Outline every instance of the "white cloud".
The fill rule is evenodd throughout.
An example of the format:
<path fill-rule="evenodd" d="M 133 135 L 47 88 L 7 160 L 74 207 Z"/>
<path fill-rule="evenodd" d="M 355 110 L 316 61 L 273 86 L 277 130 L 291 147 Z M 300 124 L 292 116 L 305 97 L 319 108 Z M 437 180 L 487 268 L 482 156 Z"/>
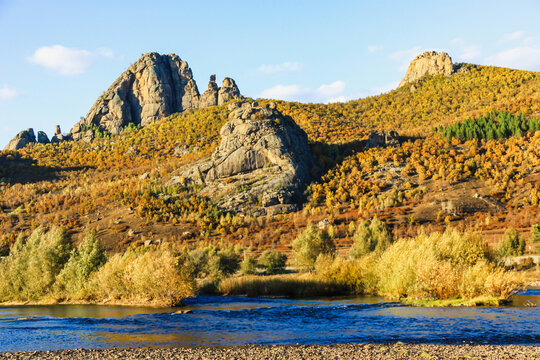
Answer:
<path fill-rule="evenodd" d="M 540 47 L 524 46 L 505 50 L 493 56 L 487 57 L 484 62 L 488 65 L 500 66 L 524 70 L 540 71 Z"/>
<path fill-rule="evenodd" d="M 40 65 L 53 70 L 63 75 L 74 75 L 83 73 L 101 57 L 110 58 L 114 56 L 110 50 L 106 49 L 99 49 L 94 52 L 91 51 L 65 47 L 61 45 L 54 45 L 52 46 L 44 46 L 37 49 L 29 59 L 29 61 L 35 64 Z"/>
<path fill-rule="evenodd" d="M 298 85 L 277 85 L 271 88 L 265 90 L 260 93 L 259 97 L 264 98 L 284 100 L 288 101 L 311 102 L 323 102 L 323 103 L 339 101 L 345 101 L 346 99 L 342 94 L 346 85 L 343 81 L 336 81 L 330 84 L 324 84 L 315 89 L 311 89 L 306 87 L 302 87 Z"/>
<path fill-rule="evenodd" d="M 383 46 L 375 45 L 371 45 L 367 47 L 368 54 L 369 53 L 374 53 L 382 50 L 383 48 Z"/>
<path fill-rule="evenodd" d="M 7 85 L 4 85 L 4 86 L 0 88 L 0 100 L 10 100 L 19 95 L 19 92 L 16 90 L 12 88 Z"/>
<path fill-rule="evenodd" d="M 274 73 L 290 71 L 297 71 L 301 68 L 301 64 L 297 62 L 294 62 L 289 61 L 279 64 L 268 65 L 262 64 L 264 65 L 259 66 L 258 70 L 261 72 L 269 74 Z"/>
<path fill-rule="evenodd" d="M 524 31 L 515 31 L 517 32 L 508 33 L 504 34 L 501 38 L 501 42 L 513 41 L 521 39 L 524 37 L 525 33 Z"/>

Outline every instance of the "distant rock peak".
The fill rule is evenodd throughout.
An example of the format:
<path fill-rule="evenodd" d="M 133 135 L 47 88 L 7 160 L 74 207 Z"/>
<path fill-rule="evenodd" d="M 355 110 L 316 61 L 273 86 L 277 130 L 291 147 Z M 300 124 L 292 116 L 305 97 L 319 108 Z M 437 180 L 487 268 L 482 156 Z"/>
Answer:
<path fill-rule="evenodd" d="M 445 52 L 426 51 L 422 54 L 418 55 L 409 65 L 406 75 L 400 82 L 399 87 L 406 85 L 406 84 L 417 80 L 427 75 L 444 75 L 448 76 L 453 74 L 454 68 L 451 57 Z"/>

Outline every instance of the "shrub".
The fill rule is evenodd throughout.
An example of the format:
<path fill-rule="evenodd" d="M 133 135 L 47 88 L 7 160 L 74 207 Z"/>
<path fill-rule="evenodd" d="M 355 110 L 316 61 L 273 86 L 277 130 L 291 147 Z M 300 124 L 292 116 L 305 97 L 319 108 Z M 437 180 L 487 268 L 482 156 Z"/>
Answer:
<path fill-rule="evenodd" d="M 493 263 L 486 250 L 486 246 L 478 235 L 472 232 L 466 232 L 462 233 L 449 227 L 444 233 L 421 234 L 410 240 L 401 240 L 393 244 L 382 254 L 375 267 L 375 272 L 378 278 L 377 283 L 378 292 L 388 296 L 401 298 L 406 297 L 410 299 L 469 299 L 482 296 L 490 296 L 498 298 L 506 298 L 522 285 L 522 279 L 515 273 L 507 271 Z"/>
<path fill-rule="evenodd" d="M 255 258 L 250 254 L 247 254 L 243 260 L 240 265 L 240 270 L 242 274 L 247 275 L 251 275 L 256 273 L 257 267 L 257 262 Z"/>
<path fill-rule="evenodd" d="M 175 253 L 169 248 L 163 245 L 158 247 L 154 246 L 128 250 L 125 254 L 114 254 L 106 264 L 92 276 L 91 285 L 92 293 L 96 298 L 106 300 L 118 300 L 126 302 L 152 303 L 162 305 L 176 305 L 183 299 L 194 294 L 194 283 L 190 269 L 180 254 Z"/>
<path fill-rule="evenodd" d="M 313 268 L 318 256 L 322 254 L 327 255 L 335 255 L 335 245 L 332 239 L 325 230 L 318 231 L 313 225 L 309 225 L 303 232 L 299 234 L 297 238 L 293 241 L 292 245 L 297 264 L 300 268 L 309 269 Z"/>
<path fill-rule="evenodd" d="M 234 246 L 231 245 L 218 250 L 215 256 L 211 257 L 210 262 L 210 266 L 214 273 L 221 275 L 231 275 L 235 273 L 239 270 L 240 266 L 240 258 L 238 253 Z"/>
<path fill-rule="evenodd" d="M 96 271 L 107 262 L 107 256 L 100 244 L 94 233 L 88 233 L 83 241 L 78 248 L 72 250 L 70 257 L 65 266 L 59 274 L 55 283 L 55 287 L 61 296 L 77 299 L 84 299 L 87 295 L 88 280 L 91 274 Z"/>
<path fill-rule="evenodd" d="M 344 259 L 338 256 L 334 258 L 330 256 L 319 256 L 315 265 L 316 272 L 324 281 L 330 281 L 347 288 L 352 292 L 356 294 L 375 293 L 376 287 L 376 278 L 372 270 L 376 259 L 375 253 L 360 259 Z"/>
<path fill-rule="evenodd" d="M 0 301 L 34 301 L 51 294 L 51 289 L 58 275 L 69 258 L 72 249 L 72 245 L 64 230 L 55 227 L 46 232 L 40 228 L 35 230 L 29 237 L 19 236 L 12 248 L 10 256 L 0 261 L 0 272 L 3 276 L 0 282 Z"/>
<path fill-rule="evenodd" d="M 385 224 L 375 217 L 370 221 L 362 221 L 358 226 L 353 237 L 353 245 L 349 252 L 349 256 L 354 259 L 357 259 L 365 255 L 374 251 L 380 252 L 386 249 L 392 243 L 392 237 Z"/>
<path fill-rule="evenodd" d="M 511 256 L 516 256 L 523 255 L 525 250 L 526 244 L 524 239 L 520 236 L 516 229 L 512 228 L 508 228 L 505 233 L 504 238 L 500 245 L 497 256 L 500 258 Z"/>
<path fill-rule="evenodd" d="M 275 250 L 265 250 L 259 258 L 259 263 L 264 267 L 267 274 L 275 274 L 284 270 L 286 265 L 287 257 L 286 255 L 279 252 Z"/>

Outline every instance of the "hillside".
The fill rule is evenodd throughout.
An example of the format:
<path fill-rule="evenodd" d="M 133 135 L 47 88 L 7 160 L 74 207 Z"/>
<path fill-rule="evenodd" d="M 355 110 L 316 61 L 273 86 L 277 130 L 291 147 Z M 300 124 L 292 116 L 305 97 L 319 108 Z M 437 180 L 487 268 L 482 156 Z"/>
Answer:
<path fill-rule="evenodd" d="M 460 71 L 450 76 L 427 76 L 388 93 L 345 103 L 327 104 L 305 104 L 277 101 L 277 110 L 291 117 L 308 135 L 313 153 L 324 174 L 308 188 L 304 208 L 291 214 L 257 217 L 220 210 L 213 199 L 194 186 L 170 185 L 170 180 L 182 168 L 196 160 L 207 158 L 218 145 L 220 128 L 228 119 L 227 105 L 187 110 L 143 127 L 129 126 L 114 135 L 93 127 L 93 142 L 72 141 L 55 144 L 33 144 L 21 150 L 0 152 L 0 234 L 4 253 L 19 233 L 26 233 L 40 225 L 60 224 L 80 239 L 85 231 L 93 229 L 109 250 L 117 250 L 149 240 L 176 241 L 188 243 L 225 241 L 253 247 L 257 251 L 272 247 L 287 249 L 299 230 L 312 222 L 328 219 L 340 247 L 348 246 L 350 223 L 377 215 L 388 222 L 397 236 L 414 235 L 420 226 L 436 229 L 451 224 L 459 227 L 476 226 L 494 240 L 510 225 L 528 233 L 531 225 L 538 222 L 540 214 L 540 131 L 498 140 L 446 140 L 434 131 L 437 127 L 480 116 L 495 110 L 524 115 L 527 119 L 540 117 L 540 73 L 464 64 Z M 396 130 L 402 138 L 401 146 L 366 148 L 363 142 L 373 130 Z M 239 181 L 236 185 L 239 189 L 250 185 Z"/>

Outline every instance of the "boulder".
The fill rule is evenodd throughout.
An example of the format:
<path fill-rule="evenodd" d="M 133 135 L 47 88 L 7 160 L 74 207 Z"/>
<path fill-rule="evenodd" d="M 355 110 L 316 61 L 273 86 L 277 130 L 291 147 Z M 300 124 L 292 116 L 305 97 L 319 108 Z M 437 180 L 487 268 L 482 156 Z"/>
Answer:
<path fill-rule="evenodd" d="M 406 75 L 400 82 L 399 87 L 403 86 L 408 83 L 415 81 L 427 75 L 451 75 L 454 71 L 454 67 L 450 56 L 445 52 L 438 53 L 434 51 L 429 51 L 417 56 L 409 65 Z"/>
<path fill-rule="evenodd" d="M 32 143 L 36 143 L 36 139 L 34 131 L 31 127 L 29 129 L 19 132 L 8 144 L 5 148 L 4 150 L 17 150 L 26 147 L 28 144 Z"/>
<path fill-rule="evenodd" d="M 195 183 L 203 186 L 201 193 L 210 194 L 217 202 L 219 207 L 228 211 L 248 213 L 258 215 L 283 213 L 294 211 L 302 199 L 303 192 L 313 176 L 318 170 L 309 148 L 306 133 L 289 117 L 283 115 L 277 110 L 245 103 L 230 113 L 228 122 L 220 129 L 221 141 L 211 158 L 181 171 L 178 176 L 173 178 L 173 182 L 186 184 Z"/>
<path fill-rule="evenodd" d="M 48 144 L 50 142 L 48 137 L 46 133 L 42 131 L 38 131 L 37 136 L 37 142 L 43 144 Z"/>

